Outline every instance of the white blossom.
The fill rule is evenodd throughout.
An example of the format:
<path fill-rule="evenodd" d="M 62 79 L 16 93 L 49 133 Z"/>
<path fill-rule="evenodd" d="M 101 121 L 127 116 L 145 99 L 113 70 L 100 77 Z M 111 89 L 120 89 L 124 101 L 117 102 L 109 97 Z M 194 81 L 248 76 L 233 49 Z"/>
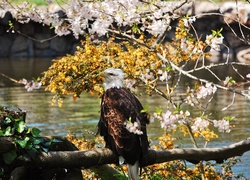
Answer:
<path fill-rule="evenodd" d="M 148 1 L 128 0 L 119 0 L 115 1 L 111 0 L 99 1 L 78 1 L 70 0 L 63 9 L 59 6 L 51 6 L 63 11 L 66 15 L 59 17 L 55 10 L 50 7 L 45 9 L 43 7 L 41 10 L 34 5 L 26 2 L 19 6 L 18 10 L 15 8 L 8 8 L 15 19 L 22 23 L 25 23 L 31 20 L 54 27 L 55 27 L 55 31 L 59 36 L 66 35 L 70 33 L 74 34 L 76 38 L 86 30 L 91 34 L 97 34 L 101 36 L 107 33 L 108 28 L 115 28 L 111 25 L 116 24 L 120 26 L 129 26 L 140 23 L 140 29 L 145 30 L 153 34 L 161 34 L 171 26 L 169 26 L 172 16 L 168 14 L 182 3 L 176 2 L 156 1 L 148 3 Z M 189 23 L 193 22 L 196 18 L 192 17 L 187 19 Z M 3 6 L 9 6 L 9 3 L 4 3 Z M 50 3 L 52 0 L 45 0 Z"/>
<path fill-rule="evenodd" d="M 212 83 L 206 83 L 206 84 L 205 86 L 201 86 L 198 92 L 197 93 L 197 98 L 199 99 L 204 98 L 209 95 L 213 94 L 217 91 L 217 87 L 212 85 Z"/>
<path fill-rule="evenodd" d="M 43 83 L 39 82 L 33 80 L 29 82 L 29 81 L 23 78 L 24 79 L 22 79 L 18 82 L 25 85 L 25 90 L 26 88 L 27 92 L 33 91 L 35 89 L 40 89 L 42 85 L 42 84 Z"/>
<path fill-rule="evenodd" d="M 194 16 L 191 17 L 183 19 L 184 25 L 186 27 L 190 27 L 190 23 L 191 24 L 196 21 L 196 17 Z"/>
<path fill-rule="evenodd" d="M 124 85 L 129 89 L 132 91 L 135 91 L 135 88 L 133 86 L 135 85 L 136 81 L 135 79 L 125 79 L 124 81 Z"/>
<path fill-rule="evenodd" d="M 150 69 L 146 69 L 146 73 L 142 74 L 144 73 L 141 73 L 141 78 L 146 80 L 150 80 L 155 79 L 155 78 L 152 72 L 150 72 Z"/>
<path fill-rule="evenodd" d="M 228 121 L 224 119 L 220 120 L 213 120 L 214 127 L 217 127 L 219 132 L 225 132 L 229 133 L 231 131 L 230 128 L 229 121 Z"/>
<path fill-rule="evenodd" d="M 165 71 L 164 72 L 161 70 L 159 70 L 158 73 L 160 75 L 159 80 L 161 81 L 165 81 L 166 79 L 166 81 L 170 79 L 171 78 L 168 73 L 169 72 Z"/>
<path fill-rule="evenodd" d="M 199 131 L 203 130 L 208 127 L 209 123 L 207 120 L 203 119 L 200 117 L 198 117 L 194 122 L 194 123 L 191 127 L 193 131 Z"/>
<path fill-rule="evenodd" d="M 160 122 L 161 123 L 161 127 L 169 131 L 170 131 L 174 129 L 176 129 L 177 125 L 176 124 L 178 117 L 178 115 L 176 114 L 172 114 L 172 112 L 168 110 L 166 112 L 162 114 L 162 118 Z"/>
<path fill-rule="evenodd" d="M 168 22 L 164 20 L 154 20 L 152 24 L 148 26 L 148 32 L 150 32 L 152 34 L 159 35 L 157 34 L 162 34 L 166 29 L 168 25 Z"/>
<path fill-rule="evenodd" d="M 126 129 L 130 132 L 135 134 L 142 135 L 143 133 L 140 129 L 140 125 L 136 122 L 133 123 L 129 121 L 126 121 L 124 124 Z"/>
<path fill-rule="evenodd" d="M 219 37 L 212 35 L 207 35 L 206 38 L 205 42 L 211 47 L 211 51 L 210 49 L 211 53 L 213 51 L 220 51 L 220 45 L 223 44 L 223 40 L 224 38 L 223 36 Z"/>

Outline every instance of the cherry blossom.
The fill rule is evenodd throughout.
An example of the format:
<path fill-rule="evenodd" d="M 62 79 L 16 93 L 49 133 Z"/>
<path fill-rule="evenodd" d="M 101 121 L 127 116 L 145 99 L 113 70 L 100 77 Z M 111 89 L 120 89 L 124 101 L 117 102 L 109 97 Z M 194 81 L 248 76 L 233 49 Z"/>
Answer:
<path fill-rule="evenodd" d="M 29 82 L 29 81 L 23 78 L 24 79 L 22 79 L 18 82 L 25 85 L 25 90 L 26 88 L 27 92 L 33 91 L 35 89 L 40 89 L 42 85 L 42 84 L 43 83 L 39 82 L 33 80 Z"/>
<path fill-rule="evenodd" d="M 151 73 L 149 69 L 146 69 L 146 73 L 142 74 L 144 73 L 141 73 L 141 78 L 145 80 L 150 80 L 155 79 L 155 78 L 152 72 Z"/>
<path fill-rule="evenodd" d="M 124 124 L 126 129 L 130 132 L 135 134 L 142 135 L 143 133 L 140 129 L 140 124 L 139 126 L 138 122 L 135 122 L 133 123 L 129 121 L 126 121 Z"/>
<path fill-rule="evenodd" d="M 209 124 L 209 121 L 206 120 L 201 118 L 202 117 L 198 117 L 194 122 L 192 126 L 191 127 L 194 132 L 203 130 L 207 128 Z"/>
<path fill-rule="evenodd" d="M 196 17 L 195 16 L 191 16 L 193 17 L 190 17 L 183 19 L 184 25 L 186 27 L 190 27 L 190 23 L 191 24 L 196 21 Z"/>
<path fill-rule="evenodd" d="M 163 128 L 169 131 L 174 130 L 172 129 L 176 129 L 177 125 L 176 124 L 178 117 L 178 115 L 172 114 L 172 112 L 168 110 L 166 112 L 162 114 L 162 117 L 160 121 L 161 125 L 161 128 Z"/>
<path fill-rule="evenodd" d="M 207 35 L 206 38 L 205 42 L 211 47 L 211 51 L 210 49 L 211 52 L 216 51 L 220 51 L 220 45 L 223 44 L 223 40 L 224 38 L 223 36 L 219 37 L 212 35 Z"/>
<path fill-rule="evenodd" d="M 161 81 L 165 81 L 166 79 L 166 81 L 170 79 L 172 77 L 167 73 L 169 72 L 165 71 L 159 70 L 158 73 L 160 75 L 159 80 Z"/>
<path fill-rule="evenodd" d="M 217 87 L 212 85 L 212 83 L 206 83 L 206 84 L 205 86 L 201 86 L 198 92 L 197 93 L 197 97 L 198 99 L 205 98 L 206 98 L 206 96 L 213 94 L 217 91 Z"/>
<path fill-rule="evenodd" d="M 26 23 L 32 20 L 44 24 L 49 25 L 55 28 L 55 33 L 59 35 L 59 36 L 66 35 L 72 32 L 77 39 L 82 34 L 86 31 L 92 34 L 97 34 L 100 36 L 107 34 L 108 30 L 114 28 L 115 23 L 120 26 L 131 26 L 135 24 L 140 24 L 140 29 L 144 31 L 144 30 L 154 35 L 161 34 L 169 28 L 171 17 L 169 12 L 173 11 L 181 2 L 154 1 L 154 4 L 149 1 L 129 0 L 119 0 L 115 1 L 111 0 L 101 1 L 89 1 L 91 2 L 70 0 L 61 8 L 65 14 L 63 17 L 59 17 L 57 13 L 52 12 L 48 9 L 40 9 L 26 2 L 22 4 L 17 8 L 7 7 L 11 4 L 2 2 L 0 5 L 4 10 L 11 12 L 15 19 L 22 23 Z M 194 21 L 193 18 L 188 18 L 190 22 Z M 50 4 L 51 0 L 45 0 Z"/>
<path fill-rule="evenodd" d="M 230 128 L 229 121 L 228 121 L 224 119 L 220 120 L 213 120 L 214 127 L 217 127 L 219 132 L 225 132 L 229 133 L 231 131 Z"/>

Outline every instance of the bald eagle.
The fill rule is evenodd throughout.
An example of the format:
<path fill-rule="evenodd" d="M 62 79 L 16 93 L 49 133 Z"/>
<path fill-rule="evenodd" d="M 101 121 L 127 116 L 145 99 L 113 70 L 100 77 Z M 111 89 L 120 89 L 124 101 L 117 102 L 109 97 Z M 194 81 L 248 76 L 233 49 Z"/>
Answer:
<path fill-rule="evenodd" d="M 128 175 L 130 179 L 135 180 L 139 178 L 138 171 L 143 158 L 147 155 L 148 151 L 149 145 L 146 129 L 146 125 L 150 122 L 147 113 L 142 112 L 143 108 L 141 104 L 137 98 L 126 88 L 125 88 L 123 83 L 124 77 L 123 71 L 120 69 L 109 68 L 102 73 L 104 77 L 104 83 L 105 91 L 102 97 L 101 108 L 101 112 L 100 119 L 98 125 L 98 131 L 102 137 L 103 136 L 106 143 L 106 147 L 112 150 L 113 153 L 119 156 L 119 163 L 123 165 L 124 159 L 127 164 L 128 170 Z"/>

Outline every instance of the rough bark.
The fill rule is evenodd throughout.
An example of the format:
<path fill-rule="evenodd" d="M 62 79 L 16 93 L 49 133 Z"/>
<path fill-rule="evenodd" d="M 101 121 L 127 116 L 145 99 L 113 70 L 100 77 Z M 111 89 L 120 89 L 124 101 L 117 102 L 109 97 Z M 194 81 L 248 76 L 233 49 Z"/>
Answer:
<path fill-rule="evenodd" d="M 29 176 L 30 169 L 36 172 L 36 169 L 43 169 L 42 174 L 46 174 L 46 178 L 48 177 L 52 177 L 55 173 L 60 174 L 64 174 L 63 169 L 68 169 L 73 175 L 77 174 L 77 177 L 80 177 L 79 170 L 84 168 L 88 168 L 100 175 L 102 179 L 109 179 L 111 176 L 113 179 L 117 179 L 117 177 L 113 175 L 120 173 L 119 172 L 107 164 L 118 163 L 118 158 L 113 154 L 111 150 L 104 148 L 100 148 L 93 150 L 79 151 L 73 146 L 63 138 L 60 139 L 63 141 L 55 146 L 55 151 L 51 151 L 47 153 L 43 152 L 39 153 L 35 159 L 27 158 L 18 159 L 14 164 L 19 165 L 11 172 L 11 176 L 20 177 L 25 177 L 27 180 L 27 173 Z M 176 160 L 185 160 L 189 161 L 193 163 L 197 163 L 200 161 L 205 161 L 214 160 L 219 163 L 221 163 L 226 159 L 236 156 L 241 156 L 246 152 L 250 150 L 250 137 L 246 139 L 237 143 L 232 144 L 228 146 L 220 148 L 201 148 L 197 149 L 193 148 L 176 149 L 157 151 L 153 150 L 149 150 L 149 154 L 145 159 L 143 165 L 144 166 Z M 5 153 L 10 150 L 17 147 L 11 142 L 11 138 L 6 138 L 2 137 L 0 140 L 0 155 Z M 58 149 L 62 149 L 59 152 Z M 28 178 L 32 179 L 33 177 Z M 42 172 L 38 172 L 37 174 Z"/>
<path fill-rule="evenodd" d="M 201 148 L 197 149 L 193 148 L 175 149 L 158 151 L 153 150 L 149 150 L 149 154 L 145 159 L 143 166 L 151 165 L 157 163 L 161 163 L 170 161 L 175 160 L 185 160 L 196 163 L 196 162 L 214 160 L 220 163 L 224 160 L 236 156 L 240 156 L 244 153 L 250 150 L 250 137 L 244 140 L 237 143 L 232 144 L 228 146 L 220 148 Z M 32 161 L 28 163 L 33 166 L 48 167 L 63 167 L 67 168 L 72 167 L 76 167 L 89 168 L 93 166 L 100 165 L 115 163 L 118 163 L 118 158 L 113 154 L 111 150 L 104 148 L 99 148 L 94 150 L 80 151 L 53 151 L 46 153 L 42 152 Z"/>

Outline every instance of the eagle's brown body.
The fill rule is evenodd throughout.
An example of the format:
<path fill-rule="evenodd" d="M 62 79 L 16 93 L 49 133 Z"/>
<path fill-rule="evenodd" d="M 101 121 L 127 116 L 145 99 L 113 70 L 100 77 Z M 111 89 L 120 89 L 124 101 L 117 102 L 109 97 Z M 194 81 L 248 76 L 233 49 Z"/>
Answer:
<path fill-rule="evenodd" d="M 142 159 L 146 156 L 148 152 L 149 144 L 146 130 L 146 126 L 149 122 L 148 116 L 146 112 L 142 113 L 143 107 L 139 101 L 128 89 L 124 88 L 123 81 L 123 73 L 121 69 L 108 68 L 103 72 L 104 78 L 104 83 L 105 91 L 102 97 L 101 108 L 101 113 L 100 120 L 98 124 L 98 131 L 102 137 L 103 136 L 106 143 L 106 147 L 111 149 L 115 154 L 119 156 L 119 159 L 124 159 L 128 166 L 128 174 L 130 179 L 135 180 L 139 180 L 138 172 L 138 168 L 141 164 Z M 136 123 L 139 133 L 133 131 L 126 126 L 126 123 Z"/>
<path fill-rule="evenodd" d="M 143 108 L 141 104 L 138 100 L 128 89 L 124 88 L 111 88 L 106 90 L 102 98 L 101 109 L 101 115 L 99 123 L 99 127 L 100 135 L 103 136 L 106 143 L 106 147 L 111 149 L 114 153 L 124 158 L 126 162 L 133 165 L 136 161 L 141 161 L 142 156 L 147 154 L 148 148 L 149 146 L 146 129 L 146 125 L 149 121 L 146 113 L 140 113 Z M 136 120 L 141 126 L 140 130 L 144 133 L 141 135 L 135 134 L 130 132 L 126 129 L 124 124 L 127 120 L 131 120 L 133 124 Z"/>

